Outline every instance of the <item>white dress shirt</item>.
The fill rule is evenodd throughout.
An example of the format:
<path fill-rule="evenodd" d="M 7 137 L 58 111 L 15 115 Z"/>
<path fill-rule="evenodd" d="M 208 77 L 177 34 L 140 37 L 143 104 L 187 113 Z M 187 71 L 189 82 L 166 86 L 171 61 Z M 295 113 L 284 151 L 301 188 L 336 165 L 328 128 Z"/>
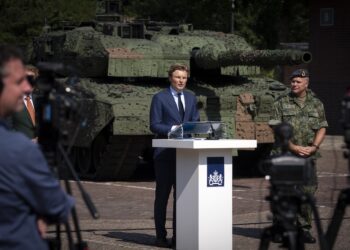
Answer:
<path fill-rule="evenodd" d="M 178 93 L 180 93 L 175 90 L 170 86 L 170 90 L 176 103 L 178 109 L 179 109 L 178 100 Z M 185 100 L 183 92 L 181 92 L 181 99 L 183 106 L 185 112 Z"/>
<path fill-rule="evenodd" d="M 23 101 L 26 107 L 27 107 L 27 103 L 26 99 L 27 95 L 24 95 L 23 97 Z M 32 99 L 32 95 L 31 94 L 29 95 L 30 99 L 31 104 L 32 102 L 32 104 L 34 108 L 34 104 Z"/>

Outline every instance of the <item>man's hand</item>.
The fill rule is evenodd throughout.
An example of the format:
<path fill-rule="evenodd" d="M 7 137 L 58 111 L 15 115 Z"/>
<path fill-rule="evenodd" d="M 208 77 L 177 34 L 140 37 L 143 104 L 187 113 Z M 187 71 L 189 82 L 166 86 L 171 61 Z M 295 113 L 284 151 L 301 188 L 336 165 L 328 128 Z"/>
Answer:
<path fill-rule="evenodd" d="M 173 125 L 171 128 L 170 132 L 171 132 L 179 128 L 181 125 Z"/>
<path fill-rule="evenodd" d="M 30 140 L 34 143 L 38 143 L 38 137 L 36 137 Z"/>
<path fill-rule="evenodd" d="M 290 150 L 295 154 L 302 157 L 308 157 L 315 153 L 317 150 L 317 148 L 313 146 L 305 146 L 307 147 L 297 145 L 290 143 L 289 146 Z"/>
<path fill-rule="evenodd" d="M 46 238 L 46 234 L 48 225 L 47 225 L 46 221 L 42 218 L 38 218 L 37 221 L 37 225 L 40 236 L 44 239 Z"/>

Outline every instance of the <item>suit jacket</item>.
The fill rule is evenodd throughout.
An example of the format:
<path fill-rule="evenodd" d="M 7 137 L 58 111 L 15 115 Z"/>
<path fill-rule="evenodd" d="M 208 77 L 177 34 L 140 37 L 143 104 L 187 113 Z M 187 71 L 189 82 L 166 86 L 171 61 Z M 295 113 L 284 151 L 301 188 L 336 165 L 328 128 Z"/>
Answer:
<path fill-rule="evenodd" d="M 36 128 L 32 121 L 26 106 L 19 112 L 13 114 L 11 120 L 12 125 L 13 129 L 24 134 L 30 139 L 37 137 Z"/>
<path fill-rule="evenodd" d="M 0 190 L 0 249 L 27 250 L 44 250 L 48 249 L 48 244 L 40 237 L 37 227 L 37 219 L 40 215 L 50 222 L 65 222 L 74 204 L 74 199 L 63 192 L 57 179 L 54 177 L 41 152 L 38 145 L 33 143 L 21 133 L 9 131 L 6 125 L 0 120 Z"/>
<path fill-rule="evenodd" d="M 157 135 L 161 137 L 166 137 L 172 126 L 182 124 L 183 122 L 194 121 L 199 121 L 199 114 L 196 106 L 197 102 L 196 98 L 191 92 L 184 90 L 185 105 L 185 109 L 184 120 L 182 123 L 178 109 L 177 105 L 171 92 L 169 87 L 153 96 L 150 112 L 150 130 Z M 155 150 L 155 157 L 156 157 L 160 150 Z"/>

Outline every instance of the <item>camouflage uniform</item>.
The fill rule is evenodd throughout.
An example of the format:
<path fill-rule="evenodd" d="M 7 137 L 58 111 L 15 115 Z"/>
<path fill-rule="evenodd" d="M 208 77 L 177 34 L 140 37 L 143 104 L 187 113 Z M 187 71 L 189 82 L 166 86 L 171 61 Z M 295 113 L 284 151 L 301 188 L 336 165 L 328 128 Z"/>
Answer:
<path fill-rule="evenodd" d="M 288 122 L 293 128 L 293 137 L 291 140 L 292 144 L 303 146 L 312 146 L 316 133 L 320 128 L 328 127 L 322 102 L 318 99 L 312 91 L 308 90 L 303 106 L 299 103 L 296 96 L 291 92 L 288 94 L 277 99 L 274 105 L 274 119 L 284 122 Z M 303 205 L 301 208 L 300 215 L 298 215 L 298 224 L 303 228 L 307 230 L 311 229 L 312 213 L 310 205 Z M 303 191 L 312 195 L 316 192 L 317 186 L 317 182 L 316 167 L 313 180 L 314 185 L 297 187 Z M 315 161 L 320 155 L 317 151 L 312 157 Z"/>

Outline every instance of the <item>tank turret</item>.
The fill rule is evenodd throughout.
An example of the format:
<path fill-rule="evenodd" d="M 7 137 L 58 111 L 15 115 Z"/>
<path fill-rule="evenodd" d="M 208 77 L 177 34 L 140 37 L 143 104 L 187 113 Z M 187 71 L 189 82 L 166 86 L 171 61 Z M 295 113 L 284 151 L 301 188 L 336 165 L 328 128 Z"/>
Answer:
<path fill-rule="evenodd" d="M 108 8 L 108 12 L 100 14 L 95 22 L 79 27 L 47 31 L 33 41 L 34 63 L 41 61 L 63 62 L 76 68 L 81 76 L 80 86 L 94 93 L 95 97 L 80 100 L 87 109 L 87 126 L 81 128 L 74 145 L 73 153 L 71 157 L 81 177 L 96 179 L 127 179 L 134 173 L 138 164 L 144 164 L 151 161 L 151 143 L 152 135 L 149 129 L 149 112 L 152 95 L 168 86 L 167 71 L 172 64 L 180 63 L 190 66 L 190 78 L 187 86 L 197 97 L 201 120 L 223 121 L 226 125 L 226 134 L 230 138 L 257 139 L 262 148 L 274 141 L 271 128 L 267 124 L 270 118 L 272 104 L 277 97 L 287 91 L 286 86 L 278 81 L 262 76 L 260 66 L 309 63 L 312 55 L 308 52 L 284 50 L 254 50 L 241 36 L 211 31 L 195 30 L 191 24 L 172 24 L 147 20 L 126 21 L 114 11 L 122 9 L 120 4 L 111 4 L 118 1 L 99 1 L 109 4 L 100 6 Z"/>

